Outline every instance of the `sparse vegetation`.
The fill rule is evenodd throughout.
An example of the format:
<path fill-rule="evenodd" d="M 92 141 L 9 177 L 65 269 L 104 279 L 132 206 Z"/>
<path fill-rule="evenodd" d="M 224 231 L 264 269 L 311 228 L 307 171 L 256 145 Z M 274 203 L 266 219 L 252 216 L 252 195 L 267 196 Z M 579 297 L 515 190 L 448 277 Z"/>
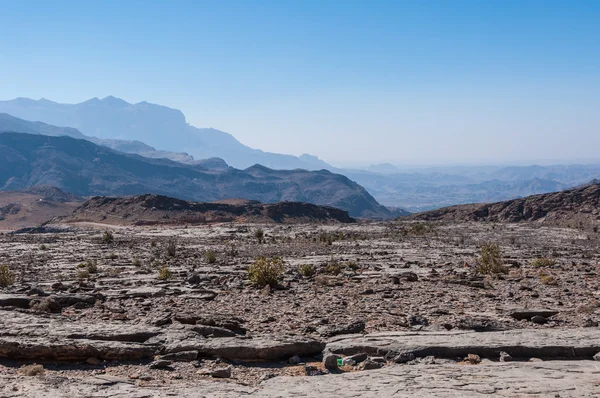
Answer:
<path fill-rule="evenodd" d="M 216 263 L 217 259 L 217 256 L 215 251 L 209 249 L 204 252 L 204 259 L 208 264 L 212 264 Z"/>
<path fill-rule="evenodd" d="M 173 273 L 172 272 L 166 265 L 167 264 L 163 264 L 159 270 L 158 273 L 158 279 L 163 281 L 171 279 L 173 277 Z"/>
<path fill-rule="evenodd" d="M 77 279 L 89 279 L 90 275 L 89 271 L 86 269 L 81 269 L 77 271 L 76 276 Z"/>
<path fill-rule="evenodd" d="M 546 258 L 536 258 L 531 262 L 531 266 L 534 267 L 551 267 L 555 265 L 556 263 L 554 260 Z"/>
<path fill-rule="evenodd" d="M 559 283 L 558 282 L 555 277 L 548 273 L 544 271 L 540 271 L 538 274 L 541 283 L 545 285 L 556 285 Z"/>
<path fill-rule="evenodd" d="M 84 263 L 80 263 L 77 267 L 81 270 L 83 270 L 87 271 L 89 277 L 89 274 L 94 274 L 98 273 L 99 269 L 96 261 L 95 260 L 87 259 Z"/>
<path fill-rule="evenodd" d="M 360 267 L 356 261 L 350 261 L 346 263 L 346 267 L 354 271 L 357 271 Z"/>
<path fill-rule="evenodd" d="M 480 256 L 477 260 L 477 272 L 483 274 L 491 275 L 508 274 L 508 267 L 505 266 L 503 262 L 501 249 L 497 243 L 488 242 L 488 243 L 483 244 L 480 250 Z"/>
<path fill-rule="evenodd" d="M 247 268 L 249 281 L 256 287 L 262 288 L 268 285 L 276 288 L 283 273 L 284 268 L 282 259 L 278 257 L 269 258 L 263 257 L 259 257 L 254 262 L 254 263 Z"/>
<path fill-rule="evenodd" d="M 44 367 L 41 365 L 36 364 L 32 364 L 30 365 L 25 365 L 20 368 L 19 368 L 18 372 L 23 375 L 32 377 L 33 376 L 42 375 L 44 372 Z"/>
<path fill-rule="evenodd" d="M 6 287 L 10 286 L 14 283 L 14 279 L 12 275 L 8 266 L 6 265 L 0 265 L 0 287 Z"/>
<path fill-rule="evenodd" d="M 338 275 L 343 271 L 344 265 L 339 261 L 335 259 L 331 259 L 326 265 L 324 269 L 324 272 L 331 275 Z"/>
<path fill-rule="evenodd" d="M 173 257 L 176 255 L 177 249 L 177 239 L 174 237 L 172 237 L 168 239 L 166 246 L 166 252 L 168 256 Z"/>
<path fill-rule="evenodd" d="M 299 268 L 299 274 L 304 277 L 308 278 L 314 276 L 316 273 L 316 266 L 307 264 L 301 264 Z"/>
<path fill-rule="evenodd" d="M 264 231 L 262 228 L 258 228 L 255 232 L 254 235 L 256 239 L 257 239 L 259 243 L 263 243 L 264 237 L 265 236 Z"/>
<path fill-rule="evenodd" d="M 229 244 L 227 244 L 225 250 L 225 254 L 229 257 L 237 257 L 239 253 L 239 252 L 233 243 Z"/>
<path fill-rule="evenodd" d="M 102 237 L 102 242 L 105 244 L 112 244 L 114 241 L 114 236 L 111 230 L 105 230 Z"/>

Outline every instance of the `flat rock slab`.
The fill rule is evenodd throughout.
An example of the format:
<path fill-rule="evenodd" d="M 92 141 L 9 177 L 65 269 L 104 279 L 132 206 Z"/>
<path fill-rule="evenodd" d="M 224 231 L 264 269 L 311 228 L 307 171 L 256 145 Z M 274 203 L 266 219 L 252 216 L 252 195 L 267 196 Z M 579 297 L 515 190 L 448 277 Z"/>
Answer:
<path fill-rule="evenodd" d="M 507 352 L 514 358 L 547 358 L 592 359 L 593 355 L 600 352 L 600 334 L 597 328 L 583 328 L 570 330 L 552 329 L 522 329 L 505 331 L 485 332 L 460 331 L 440 332 L 397 332 L 375 333 L 363 336 L 346 336 L 331 340 L 327 345 L 327 349 L 332 352 L 338 354 L 350 355 L 361 352 L 366 352 L 372 355 L 385 355 L 389 353 L 411 352 L 417 357 L 433 356 L 441 358 L 460 358 L 470 354 L 476 354 L 482 357 L 496 359 L 501 351 Z"/>
<path fill-rule="evenodd" d="M 163 354 L 170 354 L 189 351 L 197 351 L 200 357 L 217 357 L 230 360 L 247 360 L 249 361 L 289 359 L 295 355 L 304 356 L 312 356 L 320 354 L 325 347 L 325 343 L 308 338 L 300 337 L 292 338 L 278 337 L 274 336 L 272 337 L 243 338 L 235 337 L 225 337 L 219 338 L 197 339 L 190 338 L 179 340 L 175 338 L 171 338 L 172 342 L 165 345 L 163 349 Z"/>
<path fill-rule="evenodd" d="M 591 397 L 600 395 L 600 371 L 594 361 L 552 361 L 532 363 L 489 363 L 478 365 L 459 365 L 455 364 L 435 365 L 395 365 L 376 370 L 323 376 L 303 377 L 278 377 L 264 382 L 262 390 L 250 396 L 273 398 L 278 397 L 319 397 L 323 398 L 356 397 L 413 397 L 417 396 L 430 397 L 522 397 L 526 396 L 545 397 Z"/>
<path fill-rule="evenodd" d="M 160 387 L 137 385 L 128 380 L 102 376 L 79 378 L 0 376 L 0 397 L 31 397 L 50 396 L 58 398 L 69 398 L 79 396 L 140 398 L 145 397 L 157 398 L 179 396 L 194 398 L 205 397 L 228 397 L 239 396 L 268 398 L 291 397 L 313 397 L 328 398 L 351 397 L 369 398 L 382 397 L 526 397 L 592 397 L 600 395 L 600 371 L 594 361 L 550 361 L 531 363 L 516 362 L 508 363 L 488 363 L 477 365 L 446 364 L 442 365 L 394 365 L 377 370 L 309 377 L 277 377 L 268 380 L 257 387 L 250 387 L 228 382 L 208 381 L 202 380 L 169 384 Z"/>

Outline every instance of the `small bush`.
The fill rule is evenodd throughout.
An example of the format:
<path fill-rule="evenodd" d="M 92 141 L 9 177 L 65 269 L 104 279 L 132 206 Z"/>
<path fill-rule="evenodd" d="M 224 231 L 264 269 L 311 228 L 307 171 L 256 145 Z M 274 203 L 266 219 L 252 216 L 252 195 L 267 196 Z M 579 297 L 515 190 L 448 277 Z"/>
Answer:
<path fill-rule="evenodd" d="M 167 242 L 166 248 L 166 252 L 168 256 L 173 257 L 176 255 L 177 247 L 177 240 L 175 237 L 171 237 Z"/>
<path fill-rule="evenodd" d="M 551 275 L 541 270 L 538 274 L 540 279 L 540 282 L 545 285 L 557 285 L 558 281 Z"/>
<path fill-rule="evenodd" d="M 14 279 L 12 275 L 8 266 L 6 265 L 0 265 L 0 287 L 6 287 L 10 286 L 14 283 Z"/>
<path fill-rule="evenodd" d="M 555 265 L 556 263 L 554 260 L 546 258 L 536 258 L 531 262 L 531 266 L 534 267 L 551 267 Z"/>
<path fill-rule="evenodd" d="M 256 230 L 254 234 L 255 238 L 257 239 L 259 243 L 262 243 L 264 239 L 264 230 L 260 228 Z"/>
<path fill-rule="evenodd" d="M 90 274 L 88 270 L 86 269 L 81 269 L 77 271 L 76 276 L 77 279 L 88 279 L 90 276 Z"/>
<path fill-rule="evenodd" d="M 105 230 L 103 234 L 102 241 L 104 244 L 112 244 L 114 241 L 114 237 L 113 233 L 109 230 Z"/>
<path fill-rule="evenodd" d="M 99 269 L 95 260 L 87 259 L 85 263 L 81 263 L 77 266 L 80 270 L 84 270 L 88 272 L 88 274 L 94 274 L 98 273 Z"/>
<path fill-rule="evenodd" d="M 229 244 L 226 246 L 225 253 L 226 255 L 230 257 L 237 257 L 239 253 L 239 252 L 234 245 L 235 244 Z"/>
<path fill-rule="evenodd" d="M 282 258 L 276 257 L 270 258 L 260 257 L 254 261 L 254 263 L 247 268 L 249 280 L 257 287 L 262 288 L 268 285 L 275 288 L 278 284 L 284 270 Z"/>
<path fill-rule="evenodd" d="M 164 263 L 160 269 L 159 268 L 158 275 L 158 279 L 161 280 L 168 280 L 172 278 L 173 276 L 173 274 L 167 266 Z"/>
<path fill-rule="evenodd" d="M 494 243 L 486 243 L 481 247 L 480 254 L 480 258 L 476 259 L 478 264 L 476 269 L 478 273 L 491 275 L 506 274 L 508 273 L 508 268 L 503 263 L 501 250 L 498 244 Z"/>
<path fill-rule="evenodd" d="M 212 250 L 207 250 L 206 252 L 205 250 L 204 257 L 205 261 L 209 264 L 213 264 L 216 263 L 217 259 L 216 252 Z"/>
<path fill-rule="evenodd" d="M 18 372 L 26 376 L 35 376 L 40 375 L 44 373 L 44 369 L 42 365 L 34 364 L 30 365 L 25 365 L 20 368 L 19 368 Z"/>
<path fill-rule="evenodd" d="M 307 264 L 301 264 L 299 268 L 299 274 L 304 277 L 311 277 L 316 274 L 316 266 Z"/>
<path fill-rule="evenodd" d="M 332 275 L 338 275 L 343 271 L 344 265 L 337 260 L 336 261 L 335 259 L 328 262 L 324 269 L 325 273 Z"/>
<path fill-rule="evenodd" d="M 41 248 L 39 249 L 44 251 L 48 249 L 46 245 L 44 244 L 43 244 L 39 247 Z"/>
<path fill-rule="evenodd" d="M 336 238 L 333 234 L 328 233 L 324 231 L 320 231 L 319 234 L 318 238 L 319 242 L 324 243 L 327 245 L 332 245 Z"/>

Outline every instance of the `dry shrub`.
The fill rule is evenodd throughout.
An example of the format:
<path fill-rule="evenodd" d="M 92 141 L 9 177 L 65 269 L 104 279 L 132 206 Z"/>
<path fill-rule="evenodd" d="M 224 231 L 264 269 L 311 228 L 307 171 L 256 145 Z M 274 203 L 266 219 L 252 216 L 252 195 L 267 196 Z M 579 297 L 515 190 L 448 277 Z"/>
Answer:
<path fill-rule="evenodd" d="M 262 288 L 268 285 L 275 288 L 278 284 L 284 270 L 283 261 L 280 257 L 267 258 L 263 257 L 259 257 L 254 262 L 254 263 L 247 268 L 249 280 L 257 287 Z"/>
<path fill-rule="evenodd" d="M 166 251 L 167 255 L 171 257 L 175 257 L 177 249 L 177 239 L 174 237 L 172 237 L 168 239 L 166 247 Z"/>
<path fill-rule="evenodd" d="M 478 273 L 490 275 L 508 274 L 509 270 L 503 263 L 502 254 L 500 247 L 497 243 L 485 243 L 480 250 L 480 258 L 477 259 L 477 266 L 476 270 Z"/>
<path fill-rule="evenodd" d="M 14 279 L 12 275 L 8 266 L 6 265 L 0 265 L 0 287 L 6 287 L 10 286 L 14 283 Z"/>
<path fill-rule="evenodd" d="M 103 234 L 102 241 L 104 244 L 110 244 L 114 242 L 114 237 L 113 233 L 109 230 L 105 230 Z"/>
<path fill-rule="evenodd" d="M 26 376 L 34 376 L 41 375 L 44 373 L 44 369 L 42 365 L 34 364 L 30 364 L 32 365 L 25 365 L 20 368 L 19 369 L 19 373 L 20 373 Z"/>
<path fill-rule="evenodd" d="M 215 251 L 211 250 L 206 250 L 204 254 L 204 258 L 207 263 L 209 264 L 213 264 L 217 262 L 217 256 Z"/>
<path fill-rule="evenodd" d="M 158 279 L 163 281 L 171 279 L 173 276 L 173 274 L 171 270 L 170 270 L 164 263 L 160 269 L 159 268 L 158 275 Z"/>
<path fill-rule="evenodd" d="M 299 274 L 304 277 L 311 277 L 316 274 L 316 267 L 313 265 L 306 264 L 302 264 L 299 268 Z"/>
<path fill-rule="evenodd" d="M 543 271 L 540 271 L 539 274 L 540 282 L 545 285 L 556 285 L 559 283 L 558 282 L 554 276 Z"/>
<path fill-rule="evenodd" d="M 546 258 L 537 258 L 533 260 L 532 259 L 531 266 L 534 267 L 551 267 L 555 265 L 556 263 L 554 260 Z"/>

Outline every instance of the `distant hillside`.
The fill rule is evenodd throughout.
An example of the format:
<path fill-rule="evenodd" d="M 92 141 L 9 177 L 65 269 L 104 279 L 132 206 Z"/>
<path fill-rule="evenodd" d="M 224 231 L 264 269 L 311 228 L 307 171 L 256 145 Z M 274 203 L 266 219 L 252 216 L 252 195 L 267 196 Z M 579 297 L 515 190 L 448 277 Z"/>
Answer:
<path fill-rule="evenodd" d="M 335 207 L 348 211 L 351 216 L 371 218 L 388 218 L 394 215 L 382 206 L 362 187 L 343 176 L 325 171 L 276 171 L 258 165 L 245 170 L 213 168 L 214 164 L 202 165 L 188 165 L 164 159 L 152 159 L 118 152 L 85 140 L 79 140 L 68 137 L 55 137 L 15 133 L 1 133 L 0 138 L 0 190 L 22 190 L 37 185 L 52 185 L 81 196 L 101 195 L 116 196 L 152 193 L 198 201 L 210 201 L 229 198 L 243 198 L 268 203 L 284 201 L 304 202 Z"/>
<path fill-rule="evenodd" d="M 103 99 L 94 98 L 78 104 L 63 104 L 44 99 L 34 100 L 27 98 L 19 98 L 8 101 L 0 101 L 0 111 L 26 120 L 39 121 L 57 126 L 67 126 L 77 129 L 86 135 L 104 139 L 134 141 L 142 142 L 155 148 L 169 152 L 184 152 L 198 159 L 221 157 L 229 164 L 237 168 L 246 168 L 255 164 L 259 164 L 276 169 L 288 169 L 303 168 L 309 170 L 330 169 L 329 165 L 313 156 L 305 155 L 299 157 L 265 152 L 243 145 L 230 134 L 211 128 L 197 128 L 188 124 L 183 113 L 178 110 L 146 102 L 131 104 L 121 99 L 109 96 Z M 180 161 L 184 159 L 173 159 Z"/>
<path fill-rule="evenodd" d="M 83 203 L 83 199 L 74 195 L 64 192 L 54 187 L 43 186 L 35 187 L 23 192 L 6 191 L 0 192 L 0 230 L 11 230 L 36 226 L 56 217 L 64 216 L 69 214 L 76 208 Z"/>
<path fill-rule="evenodd" d="M 600 184 L 590 184 L 583 187 L 552 193 L 529 196 L 524 198 L 489 204 L 478 204 L 454 206 L 412 215 L 406 219 L 433 221 L 451 221 L 455 222 L 472 221 L 512 222 L 531 221 L 543 222 L 552 225 L 572 227 L 587 227 L 600 225 Z"/>
<path fill-rule="evenodd" d="M 159 195 L 144 195 L 131 197 L 93 197 L 75 210 L 72 214 L 55 221 L 66 222 L 91 222 L 118 225 L 198 224 L 218 222 L 271 222 L 284 223 L 307 222 L 333 222 L 350 223 L 355 221 L 346 212 L 335 208 L 304 203 L 292 202 L 281 202 L 270 204 L 263 204 L 255 202 L 239 202 L 235 204 L 219 203 L 199 203 L 186 201 Z"/>

